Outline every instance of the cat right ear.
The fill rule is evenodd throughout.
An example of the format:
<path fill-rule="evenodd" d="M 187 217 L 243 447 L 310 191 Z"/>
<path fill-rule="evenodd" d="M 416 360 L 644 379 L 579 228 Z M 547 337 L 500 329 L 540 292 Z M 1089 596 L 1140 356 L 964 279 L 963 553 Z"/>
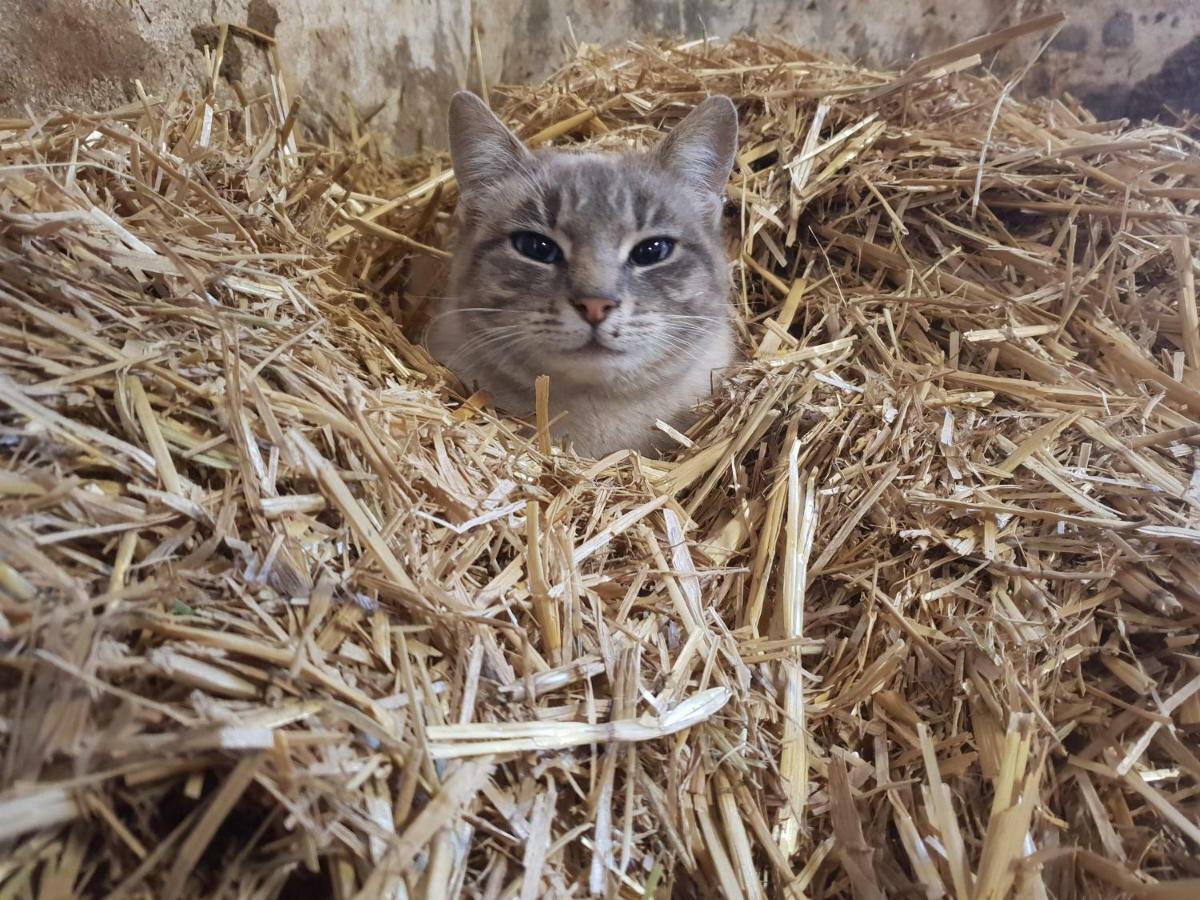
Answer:
<path fill-rule="evenodd" d="M 452 163 L 461 196 L 469 200 L 483 190 L 525 165 L 531 157 L 530 152 L 515 134 L 505 126 L 479 97 L 467 91 L 460 91 L 453 96 L 449 108 L 448 125 Z"/>
<path fill-rule="evenodd" d="M 660 164 L 676 174 L 705 200 L 719 207 L 731 172 L 737 150 L 738 132 L 738 120 L 736 108 L 730 99 L 722 95 L 714 95 L 701 102 L 672 130 L 653 152 Z"/>

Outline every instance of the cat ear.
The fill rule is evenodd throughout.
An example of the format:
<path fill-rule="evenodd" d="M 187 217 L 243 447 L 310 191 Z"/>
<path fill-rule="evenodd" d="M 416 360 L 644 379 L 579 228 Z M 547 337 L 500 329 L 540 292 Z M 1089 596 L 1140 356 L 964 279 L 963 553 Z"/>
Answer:
<path fill-rule="evenodd" d="M 674 128 L 653 152 L 660 164 L 680 177 L 707 199 L 717 200 L 723 195 L 733 164 L 737 148 L 738 125 L 736 108 L 728 97 L 717 95 L 705 99 Z"/>
<path fill-rule="evenodd" d="M 531 157 L 530 152 L 515 134 L 506 127 L 479 97 L 467 91 L 459 91 L 453 97 L 449 105 L 448 126 L 452 164 L 462 197 L 468 198 L 522 167 Z"/>

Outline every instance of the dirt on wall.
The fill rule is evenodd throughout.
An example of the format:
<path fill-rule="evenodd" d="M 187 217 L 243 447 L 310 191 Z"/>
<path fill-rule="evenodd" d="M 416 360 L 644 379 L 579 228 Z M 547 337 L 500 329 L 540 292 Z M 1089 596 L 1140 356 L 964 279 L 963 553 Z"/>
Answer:
<path fill-rule="evenodd" d="M 118 7 L 105 15 L 78 0 L 0 0 L 0 8 L 8 14 L 0 15 L 0 114 L 19 115 L 27 104 L 36 109 L 65 102 L 96 108 L 132 99 L 134 79 L 141 78 L 154 57 L 154 49 L 141 37 L 130 10 Z"/>
<path fill-rule="evenodd" d="M 488 80 L 522 80 L 544 76 L 556 66 L 569 35 L 592 43 L 613 43 L 637 34 L 775 34 L 846 58 L 892 67 L 981 33 L 1059 7 L 1072 17 L 1047 48 L 1038 47 L 1049 35 L 1028 39 L 989 63 L 1002 74 L 1016 69 L 1040 49 L 1045 50 L 1023 84 L 1038 94 L 1071 90 L 1103 117 L 1152 117 L 1168 111 L 1200 110 L 1200 4 L 1192 0 L 1148 0 L 1138 7 L 1125 0 L 937 0 L 898 4 L 893 0 L 200 0 L 0 0 L 0 117 L 45 112 L 59 105 L 102 110 L 133 99 L 135 78 L 152 94 L 198 83 L 205 46 L 214 47 L 223 21 L 243 25 L 280 41 L 290 90 L 303 97 L 302 121 L 322 129 L 346 122 L 350 106 L 359 115 L 374 113 L 373 124 L 403 150 L 444 141 L 443 109 L 452 91 L 473 81 L 472 25 L 479 31 Z M 236 37 L 227 44 L 221 75 L 224 84 L 235 81 L 259 90 L 265 71 L 262 45 Z"/>
<path fill-rule="evenodd" d="M 471 0 L 116 0 L 0 0 L 0 118 L 43 114 L 60 106 L 96 110 L 122 105 L 135 97 L 135 79 L 153 96 L 201 84 L 205 48 L 216 48 L 222 23 L 239 24 L 278 41 L 288 92 L 302 99 L 301 121 L 322 131 L 374 112 L 373 124 L 402 151 L 443 140 L 444 101 L 463 83 L 469 53 Z M 225 47 L 218 89 L 227 91 L 237 81 L 251 97 L 268 89 L 265 42 L 232 34 Z"/>

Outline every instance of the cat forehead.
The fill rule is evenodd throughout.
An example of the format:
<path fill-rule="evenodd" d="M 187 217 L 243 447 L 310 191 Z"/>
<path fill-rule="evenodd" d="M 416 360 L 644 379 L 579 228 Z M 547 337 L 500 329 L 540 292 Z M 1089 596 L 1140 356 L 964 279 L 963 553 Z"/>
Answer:
<path fill-rule="evenodd" d="M 601 188 L 615 178 L 634 183 L 652 183 L 655 174 L 666 175 L 655 171 L 647 155 L 634 152 L 617 152 L 545 150 L 534 153 L 535 163 L 544 175 L 560 178 L 578 187 L 591 188 Z"/>
<path fill-rule="evenodd" d="M 656 165 L 643 154 L 612 154 L 589 152 L 546 151 L 537 155 L 532 185 L 536 186 L 543 218 L 553 219 L 572 214 L 609 217 L 637 224 L 640 220 L 674 218 L 690 205 L 673 176 Z"/>

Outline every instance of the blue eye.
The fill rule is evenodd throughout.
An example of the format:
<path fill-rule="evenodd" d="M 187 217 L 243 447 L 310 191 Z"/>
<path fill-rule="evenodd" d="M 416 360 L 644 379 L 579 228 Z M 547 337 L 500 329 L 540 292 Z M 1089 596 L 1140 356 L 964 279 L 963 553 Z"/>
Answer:
<path fill-rule="evenodd" d="M 629 255 L 630 262 L 637 266 L 649 266 L 667 259 L 673 251 L 675 244 L 674 240 L 667 237 L 654 237 L 643 240 L 633 247 Z"/>
<path fill-rule="evenodd" d="M 514 249 L 523 256 L 546 265 L 563 260 L 563 254 L 558 245 L 550 238 L 534 232 L 526 231 L 520 231 L 512 234 L 511 238 Z"/>

